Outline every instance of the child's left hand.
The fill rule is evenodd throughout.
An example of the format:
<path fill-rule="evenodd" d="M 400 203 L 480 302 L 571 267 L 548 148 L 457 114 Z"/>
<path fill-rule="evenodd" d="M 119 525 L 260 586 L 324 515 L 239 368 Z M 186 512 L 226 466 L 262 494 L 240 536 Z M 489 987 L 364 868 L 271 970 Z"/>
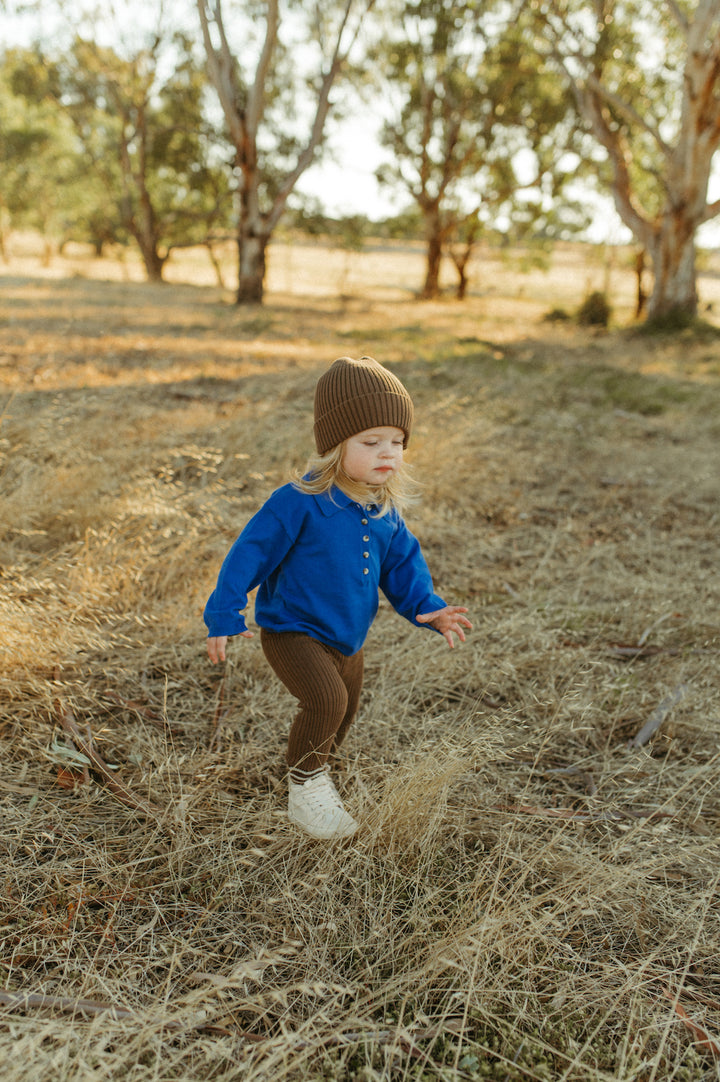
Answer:
<path fill-rule="evenodd" d="M 472 624 L 463 614 L 469 610 L 465 607 L 457 606 L 447 606 L 443 609 L 416 616 L 417 622 L 430 624 L 444 636 L 450 648 L 454 647 L 453 633 L 457 634 L 460 641 L 465 641 L 464 627 L 472 630 Z"/>

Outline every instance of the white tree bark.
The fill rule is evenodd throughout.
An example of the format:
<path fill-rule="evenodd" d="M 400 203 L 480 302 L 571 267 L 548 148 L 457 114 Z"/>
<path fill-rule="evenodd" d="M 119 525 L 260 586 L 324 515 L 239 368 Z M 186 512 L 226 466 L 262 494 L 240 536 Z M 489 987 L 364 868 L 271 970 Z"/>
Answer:
<path fill-rule="evenodd" d="M 266 93 L 282 22 L 279 0 L 269 0 L 265 7 L 265 30 L 263 42 L 252 79 L 243 82 L 238 61 L 229 44 L 223 16 L 223 0 L 197 0 L 198 9 L 211 80 L 216 89 L 234 147 L 239 179 L 238 195 L 239 201 L 237 235 L 239 249 L 237 303 L 261 303 L 263 299 L 267 245 L 298 180 L 312 162 L 321 143 L 330 106 L 330 93 L 357 37 L 364 14 L 373 6 L 374 0 L 343 0 L 339 8 L 333 39 L 325 56 L 324 68 L 318 74 L 315 108 L 306 142 L 278 186 L 270 207 L 261 208 L 260 191 L 263 181 L 263 164 L 259 144 L 265 113 Z"/>
<path fill-rule="evenodd" d="M 698 303 L 695 258 L 695 239 L 698 227 L 720 213 L 720 200 L 708 202 L 709 180 L 720 142 L 720 0 L 700 0 L 689 14 L 673 0 L 661 0 L 654 8 L 664 8 L 685 48 L 677 126 L 672 133 L 652 115 L 652 101 L 644 111 L 611 85 L 594 51 L 592 34 L 578 29 L 578 5 L 555 0 L 542 4 L 550 47 L 573 87 L 580 112 L 607 153 L 612 173 L 612 193 L 618 214 L 650 256 L 655 280 L 648 306 L 648 319 L 660 319 L 676 313 L 688 318 L 696 315 Z M 653 141 L 663 196 L 660 206 L 652 209 L 644 205 L 637 178 L 647 167 L 633 144 L 639 136 Z M 595 0 L 597 41 L 608 20 L 628 16 L 623 4 L 607 0 Z M 637 61 L 633 56 L 623 58 L 630 67 Z M 657 23 L 655 32 L 659 34 L 662 23 Z"/>

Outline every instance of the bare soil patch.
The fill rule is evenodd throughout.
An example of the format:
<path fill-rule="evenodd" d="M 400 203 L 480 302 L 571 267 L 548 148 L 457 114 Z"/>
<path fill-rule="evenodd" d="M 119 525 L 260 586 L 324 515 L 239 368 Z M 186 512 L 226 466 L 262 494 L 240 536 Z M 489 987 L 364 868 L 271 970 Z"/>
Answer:
<path fill-rule="evenodd" d="M 347 254 L 297 248 L 273 252 L 267 305 L 239 311 L 210 280 L 153 287 L 80 259 L 42 271 L 18 258 L 0 279 L 0 808 L 5 866 L 1 906 L 0 1066 L 5 1079 L 451 1079 L 686 1080 L 717 1079 L 720 1056 L 719 514 L 720 354 L 716 329 L 654 340 L 620 326 L 600 333 L 542 319 L 559 303 L 573 310 L 606 271 L 566 256 L 545 275 L 479 268 L 469 301 L 417 304 L 419 253 L 367 252 L 348 264 Z M 311 451 L 312 389 L 328 362 L 343 354 L 369 353 L 392 367 L 415 397 L 418 420 L 410 450 L 424 498 L 410 519 L 445 597 L 471 606 L 475 629 L 454 652 L 383 607 L 367 644 L 367 686 L 342 777 L 349 808 L 364 824 L 351 844 L 328 847 L 303 840 L 286 824 L 283 750 L 293 705 L 266 667 L 257 639 L 237 643 L 223 673 L 206 661 L 201 611 L 227 548 L 255 508 Z M 632 278 L 613 269 L 619 317 L 632 307 Z M 700 285 L 710 304 L 718 282 L 709 274 Z"/>

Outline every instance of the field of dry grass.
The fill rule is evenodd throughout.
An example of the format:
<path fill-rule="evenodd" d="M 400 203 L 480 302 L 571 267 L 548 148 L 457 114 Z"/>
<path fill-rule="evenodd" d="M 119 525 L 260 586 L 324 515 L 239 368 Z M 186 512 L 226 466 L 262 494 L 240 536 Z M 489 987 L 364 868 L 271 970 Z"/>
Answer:
<path fill-rule="evenodd" d="M 198 264 L 173 267 L 167 287 L 146 287 L 133 267 L 59 261 L 44 270 L 22 252 L 0 277 L 0 809 L 2 820 L 0 1067 L 5 1082 L 131 1080 L 567 1080 L 571 1082 L 699 1082 L 720 1077 L 720 618 L 719 545 L 720 331 L 712 329 L 652 340 L 626 328 L 634 283 L 621 266 L 611 270 L 616 325 L 605 333 L 542 320 L 551 307 L 575 309 L 590 288 L 603 288 L 605 270 L 568 253 L 550 272 L 522 274 L 502 263 L 479 267 L 468 302 L 416 303 L 420 256 L 368 250 L 354 259 L 318 248 L 273 250 L 266 306 L 239 311 Z M 475 628 L 465 645 L 452 651 L 382 607 L 367 644 L 367 683 L 340 784 L 362 828 L 352 842 L 329 846 L 300 838 L 286 823 L 283 751 L 293 703 L 267 669 L 257 639 L 237 642 L 222 673 L 205 660 L 202 608 L 227 547 L 255 508 L 309 454 L 313 384 L 329 362 L 343 354 L 371 353 L 402 377 L 418 407 L 411 456 L 424 498 L 410 519 L 447 600 L 469 604 Z M 717 277 L 701 280 L 704 303 L 720 302 Z"/>

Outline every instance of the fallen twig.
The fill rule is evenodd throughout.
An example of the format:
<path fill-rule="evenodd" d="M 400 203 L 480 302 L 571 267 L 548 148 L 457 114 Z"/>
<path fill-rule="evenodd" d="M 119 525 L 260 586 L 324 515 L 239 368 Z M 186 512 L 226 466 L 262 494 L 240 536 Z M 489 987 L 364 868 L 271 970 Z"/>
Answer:
<path fill-rule="evenodd" d="M 621 821 L 631 819 L 676 818 L 674 813 L 655 809 L 651 810 L 607 809 L 594 812 L 563 808 L 544 808 L 539 806 L 506 804 L 502 805 L 492 805 L 493 810 L 496 810 L 534 816 L 557 818 L 579 821 L 600 821 L 604 820 Z"/>
<path fill-rule="evenodd" d="M 664 987 L 662 991 L 664 997 L 671 1002 L 673 1009 L 680 1020 L 696 1039 L 696 1046 L 699 1050 L 710 1054 L 716 1061 L 720 1061 L 720 1043 L 709 1035 L 708 1031 L 704 1027 L 691 1018 L 680 1002 L 677 995 L 673 995 L 669 989 Z"/>
<path fill-rule="evenodd" d="M 314 1047 L 338 1047 L 370 1041 L 375 1041 L 381 1044 L 395 1042 L 407 1053 L 416 1058 L 427 1059 L 426 1053 L 418 1047 L 416 1042 L 423 1040 L 433 1040 L 447 1033 L 457 1034 L 462 1033 L 464 1025 L 462 1018 L 448 1018 L 440 1025 L 414 1029 L 403 1027 L 395 1029 L 348 1031 L 317 1038 L 316 1040 L 297 1037 L 293 1038 L 291 1034 L 282 1035 L 284 1042 L 289 1040 L 290 1046 L 293 1050 L 302 1050 Z"/>
<path fill-rule="evenodd" d="M 76 998 L 27 993 L 15 993 L 0 989 L 0 1004 L 12 1010 L 44 1009 L 72 1015 L 108 1015 L 115 1020 L 134 1019 L 147 1024 L 147 1019 L 136 1012 L 113 1004 Z M 250 1041 L 259 1042 L 267 1038 L 206 1022 L 188 1023 L 172 1020 L 158 1020 L 156 1024 L 164 1031 L 199 1031 L 231 1036 L 239 1035 Z"/>
<path fill-rule="evenodd" d="M 56 708 L 61 725 L 77 749 L 88 759 L 93 770 L 100 775 L 108 788 L 122 803 L 142 813 L 148 818 L 159 822 L 161 818 L 160 811 L 135 794 L 122 782 L 117 778 L 94 748 L 91 740 L 84 738 L 68 705 L 57 699 Z"/>
<path fill-rule="evenodd" d="M 675 647 L 664 647 L 649 645 L 639 643 L 636 645 L 610 644 L 607 649 L 608 656 L 625 660 L 650 658 L 660 655 L 675 656 L 679 654 L 680 650 Z"/>
<path fill-rule="evenodd" d="M 666 613 L 661 616 L 645 629 L 638 639 L 638 646 L 644 646 L 646 643 L 651 633 L 657 629 L 661 624 L 672 617 L 672 613 Z"/>
<path fill-rule="evenodd" d="M 173 733 L 179 731 L 171 726 L 166 718 L 160 716 L 156 713 L 151 708 L 140 702 L 126 699 L 111 689 L 106 689 L 102 692 L 102 696 L 118 704 L 124 709 L 128 710 L 149 721 L 158 727 Z"/>
<path fill-rule="evenodd" d="M 645 724 L 636 735 L 628 744 L 628 748 L 638 748 L 644 746 L 661 726 L 674 706 L 684 698 L 688 690 L 688 684 L 681 684 L 668 696 L 660 703 Z"/>
<path fill-rule="evenodd" d="M 564 768 L 547 768 L 542 772 L 546 775 L 573 776 L 579 776 L 583 781 L 590 796 L 595 796 L 598 790 L 592 774 L 583 768 L 578 766 L 569 766 Z"/>
<path fill-rule="evenodd" d="M 158 1020 L 156 1024 L 165 1031 L 200 1031 L 240 1037 L 254 1043 L 266 1041 L 279 1041 L 295 1050 L 317 1047 L 339 1047 L 371 1040 L 384 1044 L 395 1042 L 409 1055 L 426 1059 L 426 1053 L 415 1043 L 421 1040 L 433 1040 L 446 1033 L 462 1033 L 463 1019 L 447 1018 L 441 1025 L 414 1029 L 403 1027 L 392 1029 L 341 1032 L 314 1039 L 286 1033 L 281 1035 L 255 1034 L 234 1027 L 220 1026 L 209 1022 L 187 1023 L 177 1020 Z M 12 1010 L 47 1009 L 67 1014 L 108 1015 L 115 1020 L 130 1019 L 141 1020 L 145 1025 L 148 1020 L 131 1009 L 104 1002 L 75 998 L 0 990 L 0 1004 Z"/>
<path fill-rule="evenodd" d="M 59 1011 L 63 1013 L 80 1013 L 88 1015 L 109 1014 L 115 1019 L 130 1018 L 137 1017 L 136 1013 L 128 1009 L 111 1004 L 81 999 L 26 993 L 15 993 L 0 989 L 0 1004 L 6 1006 L 12 1010 L 43 1009 L 49 1009 Z"/>
<path fill-rule="evenodd" d="M 221 737 L 221 727 L 222 721 L 227 711 L 223 711 L 226 683 L 229 669 L 226 665 L 219 687 L 216 706 L 213 719 L 212 728 L 212 733 L 209 744 L 209 750 L 214 751 L 220 751 Z"/>
<path fill-rule="evenodd" d="M 496 810 L 526 815 L 544 817 L 567 819 L 579 821 L 597 821 L 606 819 L 621 820 L 627 818 L 626 814 L 611 810 L 605 810 L 597 812 L 588 812 L 565 808 L 545 808 L 537 806 L 506 804 L 502 805 L 498 804 L 491 807 Z"/>

